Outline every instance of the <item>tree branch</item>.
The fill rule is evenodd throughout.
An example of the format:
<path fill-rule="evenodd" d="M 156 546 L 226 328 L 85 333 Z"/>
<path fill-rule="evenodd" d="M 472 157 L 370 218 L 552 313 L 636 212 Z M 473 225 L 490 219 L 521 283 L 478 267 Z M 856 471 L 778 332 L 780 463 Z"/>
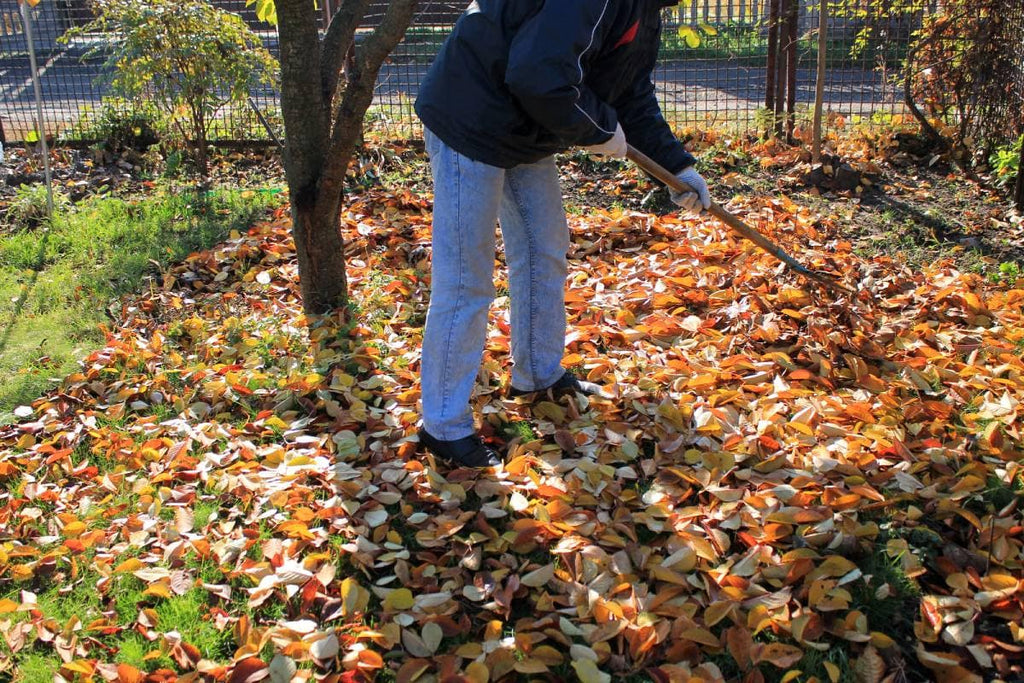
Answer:
<path fill-rule="evenodd" d="M 382 22 L 360 45 L 333 127 L 322 180 L 324 190 L 331 189 L 326 194 L 340 193 L 353 147 L 361 129 L 362 119 L 372 100 L 374 85 L 382 63 L 401 40 L 417 8 L 418 0 L 393 0 L 389 4 Z"/>
<path fill-rule="evenodd" d="M 360 71 L 366 73 L 372 72 L 374 80 L 383 62 L 401 40 L 412 19 L 418 4 L 417 0 L 396 0 L 389 3 L 384 17 L 380 26 L 366 39 L 357 59 Z"/>
<path fill-rule="evenodd" d="M 321 80 L 325 101 L 330 101 L 334 98 L 344 58 L 352 44 L 355 32 L 362 21 L 369 6 L 371 0 L 345 0 L 332 18 L 324 37 L 321 52 Z"/>

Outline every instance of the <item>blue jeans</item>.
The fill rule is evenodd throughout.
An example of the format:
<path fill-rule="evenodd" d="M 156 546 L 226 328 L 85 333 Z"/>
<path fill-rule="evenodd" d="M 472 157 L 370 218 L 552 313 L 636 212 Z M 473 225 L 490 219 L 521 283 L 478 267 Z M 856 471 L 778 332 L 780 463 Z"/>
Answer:
<path fill-rule="evenodd" d="M 524 391 L 545 388 L 561 378 L 566 322 L 564 297 L 569 237 L 555 162 L 552 156 L 536 163 L 504 169 L 471 160 L 447 146 L 428 130 L 424 137 L 431 164 L 435 192 L 433 212 L 431 294 L 423 340 L 421 371 L 423 427 L 434 437 L 445 440 L 461 439 L 475 432 L 470 400 L 481 362 L 486 337 L 489 307 L 494 297 L 495 225 L 500 222 L 508 271 L 511 320 L 512 385 Z"/>

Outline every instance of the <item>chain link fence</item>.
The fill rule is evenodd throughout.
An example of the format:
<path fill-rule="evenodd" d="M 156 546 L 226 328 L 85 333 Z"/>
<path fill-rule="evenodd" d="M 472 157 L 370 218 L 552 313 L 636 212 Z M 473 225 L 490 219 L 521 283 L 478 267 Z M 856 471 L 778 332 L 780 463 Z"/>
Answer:
<path fill-rule="evenodd" d="M 780 80 L 785 80 L 785 96 L 799 126 L 809 121 L 814 98 L 818 49 L 818 0 L 687 0 L 666 11 L 660 59 L 654 75 L 665 116 L 675 127 L 727 127 L 739 131 L 764 130 L 764 117 L 772 111 Z M 828 123 L 865 120 L 886 124 L 905 114 L 902 89 L 903 62 L 925 12 L 935 11 L 938 0 L 918 11 L 860 12 L 879 3 L 868 0 L 834 0 L 829 3 L 824 104 Z M 102 58 L 86 56 L 92 47 L 102 47 L 104 35 L 85 35 L 68 42 L 59 40 L 69 29 L 92 18 L 87 0 L 42 0 L 31 12 L 42 91 L 45 131 L 61 140 L 85 141 L 95 138 L 95 123 L 113 103 L 104 78 Z M 411 107 L 424 72 L 464 7 L 464 2 L 424 2 L 404 39 L 380 72 L 370 119 L 395 135 L 407 135 L 418 127 Z M 36 136 L 35 106 L 26 38 L 17 0 L 0 0 L 0 141 L 21 142 Z M 271 139 L 251 108 L 226 110 L 211 134 L 214 139 L 261 143 Z M 241 15 L 273 54 L 277 54 L 276 30 L 259 21 L 245 0 L 214 0 L 215 5 Z M 253 93 L 253 102 L 280 134 L 278 92 L 268 89 Z M 367 31 L 379 22 L 388 3 L 374 0 L 364 23 Z M 318 4 L 324 26 L 340 0 L 320 0 Z M 773 32 L 787 6 L 795 6 L 795 21 Z M 784 69 L 768 70 L 779 55 L 790 55 Z M 1019 45 L 1006 48 L 1021 52 L 1019 61 L 1024 64 L 1024 49 Z M 1024 83 L 1016 83 L 1016 93 L 1024 98 Z"/>

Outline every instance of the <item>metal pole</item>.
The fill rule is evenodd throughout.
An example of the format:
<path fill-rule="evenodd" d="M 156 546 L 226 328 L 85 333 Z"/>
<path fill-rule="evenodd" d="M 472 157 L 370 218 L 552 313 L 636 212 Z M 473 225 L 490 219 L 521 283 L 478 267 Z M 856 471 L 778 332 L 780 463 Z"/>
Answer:
<path fill-rule="evenodd" d="M 812 163 L 817 164 L 821 162 L 822 127 L 823 105 L 826 70 L 828 23 L 828 0 L 819 0 L 819 27 L 816 84 L 814 111 L 813 116 Z"/>
<path fill-rule="evenodd" d="M 20 6 L 25 32 L 26 41 L 28 48 L 36 102 L 37 123 L 38 133 L 43 155 L 45 178 L 47 189 L 47 196 L 48 216 L 52 221 L 54 210 L 51 169 L 43 117 L 42 104 L 42 98 L 31 26 L 30 8 L 25 0 L 20 0 Z"/>

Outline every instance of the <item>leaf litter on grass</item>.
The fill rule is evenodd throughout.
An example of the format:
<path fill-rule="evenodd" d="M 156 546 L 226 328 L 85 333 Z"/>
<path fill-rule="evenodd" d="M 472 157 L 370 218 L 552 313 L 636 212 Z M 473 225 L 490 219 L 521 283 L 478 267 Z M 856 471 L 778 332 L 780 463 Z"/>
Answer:
<path fill-rule="evenodd" d="M 831 224 L 781 196 L 729 207 L 815 268 L 839 274 L 861 290 L 856 299 L 834 300 L 710 221 L 611 209 L 573 215 L 567 360 L 608 395 L 529 404 L 503 400 L 509 365 L 509 321 L 504 298 L 495 303 L 474 404 L 488 438 L 507 441 L 506 464 L 493 472 L 441 469 L 416 446 L 419 348 L 428 291 L 429 197 L 373 189 L 348 203 L 343 216 L 355 316 L 303 316 L 286 212 L 168 270 L 158 288 L 124 304 L 120 323 L 59 390 L 33 403 L 31 414 L 0 432 L 0 587 L 0 624 L 8 649 L 1 661 L 11 669 L 24 653 L 51 652 L 65 680 L 374 680 L 386 669 L 390 680 L 655 680 L 901 680 L 909 674 L 953 681 L 1019 677 L 1023 655 L 1020 396 L 1024 395 L 1024 291 L 957 271 L 944 260 L 911 272 L 887 258 L 860 259 Z M 88 591 L 99 611 L 70 617 L 45 608 L 52 592 Z M 165 605 L 203 594 L 201 623 L 186 627 Z M 117 654 L 130 641 L 131 660 Z"/>

